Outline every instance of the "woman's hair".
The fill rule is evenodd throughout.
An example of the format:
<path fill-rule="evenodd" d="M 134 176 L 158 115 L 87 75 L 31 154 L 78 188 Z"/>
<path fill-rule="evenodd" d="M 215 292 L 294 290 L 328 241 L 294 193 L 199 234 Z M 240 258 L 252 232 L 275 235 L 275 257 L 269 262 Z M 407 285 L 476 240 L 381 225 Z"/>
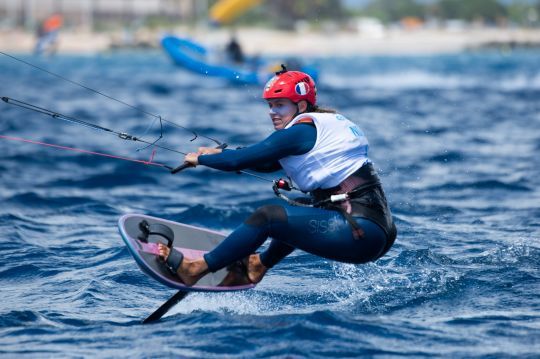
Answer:
<path fill-rule="evenodd" d="M 327 108 L 323 108 L 316 105 L 312 105 L 311 103 L 308 103 L 308 108 L 307 106 L 306 112 L 325 113 L 337 113 L 337 111 L 333 109 Z"/>

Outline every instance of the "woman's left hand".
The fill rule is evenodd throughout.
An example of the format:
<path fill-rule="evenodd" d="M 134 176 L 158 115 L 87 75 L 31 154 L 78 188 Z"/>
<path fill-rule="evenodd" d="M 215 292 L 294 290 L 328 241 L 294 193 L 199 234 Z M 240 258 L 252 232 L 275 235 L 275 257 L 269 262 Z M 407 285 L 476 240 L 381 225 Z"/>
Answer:
<path fill-rule="evenodd" d="M 184 161 L 190 163 L 191 165 L 195 167 L 196 166 L 199 164 L 198 161 L 199 154 L 195 153 L 189 153 L 185 155 Z"/>
<path fill-rule="evenodd" d="M 220 148 L 202 147 L 199 147 L 198 150 L 198 154 L 201 155 L 218 154 L 222 152 L 222 149 Z"/>

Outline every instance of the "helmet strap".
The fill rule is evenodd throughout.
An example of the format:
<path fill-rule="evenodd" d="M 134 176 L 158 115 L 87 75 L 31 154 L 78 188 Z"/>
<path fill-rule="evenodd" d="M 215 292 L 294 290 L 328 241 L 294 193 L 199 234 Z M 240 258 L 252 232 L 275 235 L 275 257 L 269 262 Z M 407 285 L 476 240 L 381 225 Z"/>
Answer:
<path fill-rule="evenodd" d="M 299 111 L 298 103 L 295 103 L 296 108 L 296 112 L 293 114 L 291 118 L 285 125 L 286 126 L 295 118 L 300 114 L 300 109 Z"/>
<path fill-rule="evenodd" d="M 306 102 L 306 108 L 304 112 L 300 112 L 299 105 L 300 101 L 299 102 L 295 103 L 297 109 L 295 115 L 294 113 L 294 117 L 295 117 L 302 113 L 306 112 L 310 112 L 310 109 L 312 105 L 307 101 L 303 100 L 301 100 Z"/>
<path fill-rule="evenodd" d="M 296 106 L 297 110 L 296 111 L 292 116 L 290 120 L 286 123 L 284 127 L 285 127 L 295 118 L 300 114 L 298 107 L 299 106 Z"/>
<path fill-rule="evenodd" d="M 300 114 L 300 112 L 299 108 L 298 103 L 294 104 L 296 105 L 296 111 L 294 115 L 293 114 L 293 118 L 294 118 Z"/>

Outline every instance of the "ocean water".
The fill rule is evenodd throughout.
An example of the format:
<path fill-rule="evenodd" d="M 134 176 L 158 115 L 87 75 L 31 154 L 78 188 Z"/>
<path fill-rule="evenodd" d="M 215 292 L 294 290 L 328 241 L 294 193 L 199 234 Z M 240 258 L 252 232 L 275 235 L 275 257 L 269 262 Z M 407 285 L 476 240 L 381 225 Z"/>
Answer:
<path fill-rule="evenodd" d="M 177 357 L 210 358 L 447 357 L 458 358 L 537 357 L 540 352 L 540 60 L 539 52 L 485 53 L 424 57 L 364 57 L 315 60 L 320 70 L 320 104 L 338 109 L 363 129 L 371 142 L 370 155 L 380 174 L 400 231 L 395 245 L 384 258 L 366 265 L 340 264 L 297 251 L 273 269 L 255 289 L 237 293 L 193 293 L 155 324 L 142 326 L 141 321 L 176 292 L 143 275 L 123 244 L 117 230 L 117 218 L 126 213 L 143 213 L 229 233 L 260 205 L 276 202 L 269 181 L 200 167 L 172 175 L 162 168 L 14 141 L 0 139 L 0 357 Z M 227 142 L 232 147 L 249 145 L 271 134 L 272 127 L 258 86 L 232 86 L 218 79 L 199 77 L 174 67 L 162 52 L 104 54 L 97 56 L 21 57 L 26 61 L 203 134 Z M 123 132 L 154 140 L 161 133 L 159 122 L 139 111 L 0 55 L 0 94 Z M 0 134 L 144 160 L 151 158 L 153 150 L 106 133 L 59 120 L 0 102 Z M 164 123 L 160 144 L 184 152 L 212 143 L 200 137 L 192 142 L 190 132 Z M 182 155 L 157 148 L 153 160 L 172 166 L 182 163 Z"/>

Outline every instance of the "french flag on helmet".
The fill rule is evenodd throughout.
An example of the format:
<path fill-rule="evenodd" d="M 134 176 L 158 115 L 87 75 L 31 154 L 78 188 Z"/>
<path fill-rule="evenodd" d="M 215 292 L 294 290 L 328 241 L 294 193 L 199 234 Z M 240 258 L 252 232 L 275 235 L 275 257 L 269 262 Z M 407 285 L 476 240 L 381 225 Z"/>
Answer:
<path fill-rule="evenodd" d="M 265 99 L 284 98 L 289 99 L 295 103 L 305 100 L 315 107 L 316 103 L 316 88 L 315 83 L 309 75 L 303 72 L 297 71 L 286 71 L 280 72 L 268 81 L 263 91 L 263 98 Z"/>
<path fill-rule="evenodd" d="M 310 90 L 309 85 L 305 82 L 299 82 L 301 83 L 297 83 L 295 87 L 295 92 L 300 95 L 307 95 Z"/>

